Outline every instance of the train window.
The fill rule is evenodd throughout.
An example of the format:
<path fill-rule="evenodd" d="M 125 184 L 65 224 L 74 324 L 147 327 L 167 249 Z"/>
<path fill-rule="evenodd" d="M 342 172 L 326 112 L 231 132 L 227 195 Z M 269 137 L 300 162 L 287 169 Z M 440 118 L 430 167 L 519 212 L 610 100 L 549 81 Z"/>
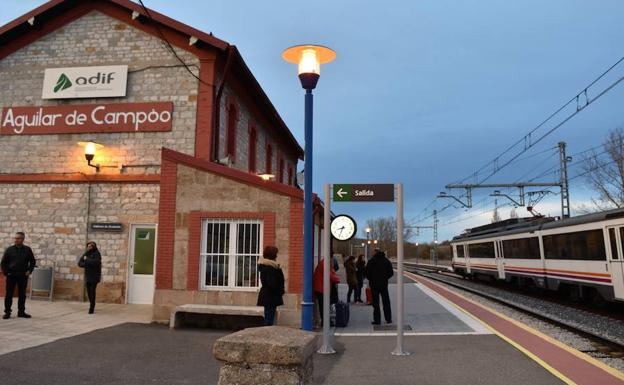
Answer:
<path fill-rule="evenodd" d="M 495 258 L 494 242 L 486 242 L 484 243 L 477 243 L 468 245 L 468 249 L 470 258 Z"/>
<path fill-rule="evenodd" d="M 509 259 L 539 259 L 541 258 L 539 246 L 539 241 L 537 237 L 533 237 L 529 238 L 524 238 L 508 240 L 504 240 L 503 243 L 504 258 Z"/>
<path fill-rule="evenodd" d="M 618 255 L 617 244 L 615 229 L 614 228 L 610 228 L 609 230 L 610 246 L 611 251 L 612 259 L 618 259 Z M 620 232 L 621 234 L 622 236 L 622 232 Z"/>
<path fill-rule="evenodd" d="M 456 245 L 456 249 L 457 253 L 456 252 L 457 258 L 465 258 L 464 251 L 464 246 L 462 245 Z"/>
<path fill-rule="evenodd" d="M 545 259 L 551 259 L 580 260 L 606 260 L 606 254 L 603 233 L 601 229 L 596 230 L 582 231 L 562 234 L 548 235 L 543 237 Z"/>

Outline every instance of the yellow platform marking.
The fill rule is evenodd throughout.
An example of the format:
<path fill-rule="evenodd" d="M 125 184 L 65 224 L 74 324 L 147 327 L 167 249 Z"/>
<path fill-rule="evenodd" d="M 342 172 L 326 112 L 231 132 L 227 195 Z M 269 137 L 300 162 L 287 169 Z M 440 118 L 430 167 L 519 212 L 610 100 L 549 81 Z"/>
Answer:
<path fill-rule="evenodd" d="M 577 357 L 607 372 L 620 380 L 624 381 L 624 373 L 604 363 L 545 334 L 519 321 L 513 319 L 495 310 L 468 298 L 457 292 L 451 291 L 452 293 L 465 300 L 508 321 L 521 328 L 567 351 Z M 480 319 L 449 299 L 452 304 L 465 313 L 482 323 L 495 334 L 512 345 L 542 366 L 554 375 L 569 385 L 577 385 L 576 383 L 545 362 L 537 356 L 508 337 L 499 332 L 492 326 Z M 430 280 L 423 277 L 418 277 L 446 290 L 450 290 Z M 414 273 L 407 273 L 408 277 L 415 280 L 414 278 L 408 276 Z"/>

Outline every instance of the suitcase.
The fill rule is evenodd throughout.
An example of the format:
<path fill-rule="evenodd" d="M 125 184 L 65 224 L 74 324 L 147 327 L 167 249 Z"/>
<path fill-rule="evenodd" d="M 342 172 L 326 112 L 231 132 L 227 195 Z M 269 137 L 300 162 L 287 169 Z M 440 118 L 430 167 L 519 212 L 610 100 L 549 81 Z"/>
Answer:
<path fill-rule="evenodd" d="M 350 314 L 349 304 L 341 301 L 335 305 L 336 310 L 335 325 L 337 327 L 345 327 L 348 325 Z"/>
<path fill-rule="evenodd" d="M 368 305 L 372 305 L 372 291 L 370 287 L 366 287 L 365 291 L 366 297 L 366 301 Z"/>

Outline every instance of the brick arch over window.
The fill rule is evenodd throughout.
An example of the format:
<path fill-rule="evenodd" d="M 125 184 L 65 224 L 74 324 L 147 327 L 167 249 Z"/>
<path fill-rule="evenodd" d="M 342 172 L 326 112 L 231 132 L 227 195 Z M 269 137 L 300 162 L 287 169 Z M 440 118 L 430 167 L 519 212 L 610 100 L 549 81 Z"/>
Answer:
<path fill-rule="evenodd" d="M 252 124 L 250 124 L 249 129 L 249 138 L 248 161 L 248 168 L 250 173 L 257 173 L 257 131 L 256 127 Z"/>
<path fill-rule="evenodd" d="M 237 106 L 233 100 L 229 100 L 227 106 L 227 115 L 226 132 L 226 136 L 225 155 L 230 157 L 231 162 L 235 162 L 236 157 L 237 137 L 237 129 L 239 117 L 239 111 Z"/>

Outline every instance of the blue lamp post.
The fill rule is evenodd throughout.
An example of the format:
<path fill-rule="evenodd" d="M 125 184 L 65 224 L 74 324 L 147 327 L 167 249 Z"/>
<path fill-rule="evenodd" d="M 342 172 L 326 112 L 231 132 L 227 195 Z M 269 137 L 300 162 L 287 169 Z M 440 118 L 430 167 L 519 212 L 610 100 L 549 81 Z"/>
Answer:
<path fill-rule="evenodd" d="M 320 74 L 320 65 L 334 60 L 336 55 L 334 51 L 324 46 L 312 45 L 298 45 L 286 49 L 282 55 L 284 60 L 298 65 L 298 74 L 302 87 L 306 90 L 305 99 L 305 120 L 304 187 L 304 227 L 303 294 L 301 329 L 308 330 L 313 330 L 313 246 L 313 203 L 312 199 L 313 187 L 313 98 L 312 90 L 316 87 Z"/>

